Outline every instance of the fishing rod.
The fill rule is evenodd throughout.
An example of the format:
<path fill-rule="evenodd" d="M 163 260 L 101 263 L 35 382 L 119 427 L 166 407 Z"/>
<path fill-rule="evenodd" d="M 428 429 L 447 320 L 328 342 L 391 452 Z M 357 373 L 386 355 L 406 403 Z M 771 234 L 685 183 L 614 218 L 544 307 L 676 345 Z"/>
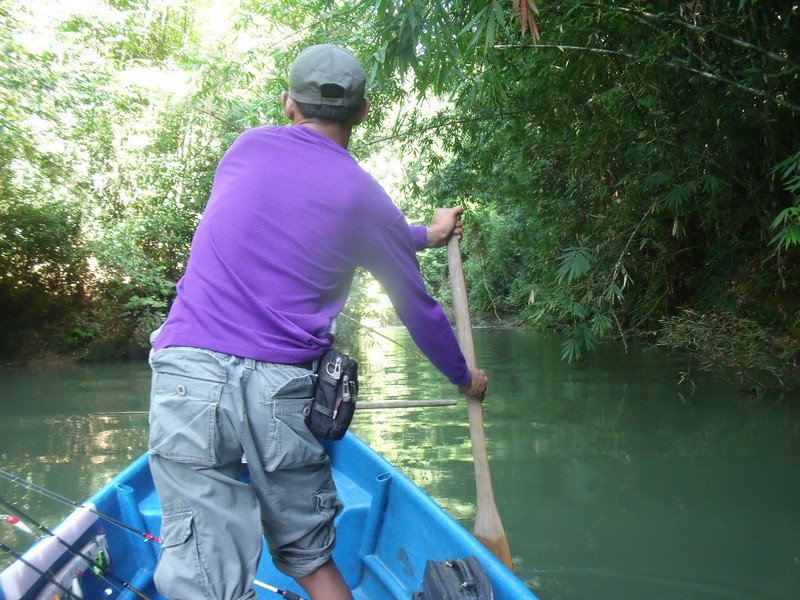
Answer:
<path fill-rule="evenodd" d="M 27 560 L 20 554 L 4 544 L 0 541 L 0 548 L 42 577 L 46 578 L 51 583 L 66 593 L 65 598 L 69 599 L 78 600 L 73 592 L 56 579 L 55 575 L 50 572 L 46 572 L 40 569 Z"/>
<path fill-rule="evenodd" d="M 281 590 L 275 587 L 257 580 L 254 580 L 254 584 L 267 590 L 282 596 L 288 600 L 304 600 L 302 597 L 290 591 L 286 590 Z"/>
<path fill-rule="evenodd" d="M 21 518 L 29 522 L 42 532 L 46 536 L 51 536 L 68 549 L 73 554 L 85 560 L 92 566 L 95 573 L 107 581 L 106 575 L 122 586 L 130 591 L 143 600 L 150 600 L 150 598 L 126 581 L 109 570 L 106 570 L 106 565 L 101 560 L 93 558 L 89 555 L 83 552 L 47 528 L 42 524 L 11 503 L 0 497 L 0 504 L 15 513 Z"/>
<path fill-rule="evenodd" d="M 343 311 L 338 314 L 344 317 L 358 326 L 367 330 L 373 334 L 382 338 L 400 347 L 419 358 L 423 358 L 421 354 L 415 350 L 406 346 L 399 342 L 380 332 L 374 328 L 367 325 L 356 319 Z"/>
<path fill-rule="evenodd" d="M 57 501 L 77 509 L 83 508 L 108 522 L 141 536 L 147 541 L 153 541 L 160 544 L 161 540 L 156 536 L 138 529 L 110 516 L 101 513 L 89 506 L 80 504 L 53 491 L 38 485 L 28 480 L 19 477 L 0 468 L 0 476 L 12 482 Z"/>
<path fill-rule="evenodd" d="M 117 526 L 142 536 L 145 542 L 152 541 L 161 544 L 160 538 L 152 534 L 129 525 L 119 520 L 102 513 L 85 505 L 80 504 L 55 492 L 12 474 L 0 468 L 0 476 L 12 482 L 62 503 L 71 506 L 75 509 L 85 509 L 99 517 Z M 282 590 L 255 579 L 254 584 L 282 596 L 288 600 L 305 600 L 291 591 Z M 25 564 L 29 564 L 12 550 L 8 549 L 10 553 L 19 558 Z M 37 570 L 34 566 L 28 565 L 42 575 L 47 577 L 47 574 Z M 29 519 L 31 523 L 35 525 L 34 519 Z M 139 596 L 144 600 L 147 596 Z"/>

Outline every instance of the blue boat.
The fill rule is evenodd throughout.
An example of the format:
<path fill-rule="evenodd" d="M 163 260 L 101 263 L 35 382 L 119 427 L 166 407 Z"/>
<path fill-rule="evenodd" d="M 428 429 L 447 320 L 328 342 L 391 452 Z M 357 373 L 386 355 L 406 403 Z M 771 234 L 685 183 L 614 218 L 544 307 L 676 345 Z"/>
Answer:
<path fill-rule="evenodd" d="M 357 600 L 410 600 L 420 588 L 426 563 L 475 556 L 486 570 L 496 600 L 535 600 L 535 596 L 520 580 L 408 478 L 353 434 L 349 432 L 343 440 L 327 444 L 340 500 L 345 508 L 337 521 L 337 544 L 334 557 Z M 165 600 L 154 588 L 153 572 L 159 553 L 160 509 L 145 455 L 135 461 L 80 507 L 76 508 L 56 529 L 0 573 L 0 600 L 48 600 L 80 597 L 86 600 L 148 598 L 152 600 Z M 253 587 L 261 600 L 302 595 L 302 588 L 275 569 L 265 547 Z"/>

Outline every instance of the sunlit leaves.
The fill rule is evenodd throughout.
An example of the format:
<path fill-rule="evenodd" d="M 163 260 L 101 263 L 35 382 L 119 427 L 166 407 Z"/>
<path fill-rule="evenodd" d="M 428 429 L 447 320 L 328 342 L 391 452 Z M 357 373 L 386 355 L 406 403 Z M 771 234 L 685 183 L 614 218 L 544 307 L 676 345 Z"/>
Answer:
<path fill-rule="evenodd" d="M 414 74 L 416 91 L 421 95 L 430 90 L 438 94 L 451 93 L 470 83 L 476 74 L 490 70 L 495 60 L 495 45 L 515 39 L 510 27 L 512 14 L 520 13 L 522 31 L 530 30 L 532 36 L 538 40 L 538 30 L 533 15 L 538 9 L 532 0 L 525 0 L 512 7 L 506 0 L 482 0 L 475 2 L 452 0 L 446 2 L 378 0 L 374 5 L 375 57 L 381 68 L 373 66 L 372 75 L 379 81 L 396 77 L 403 78 L 410 73 Z M 358 4 L 371 9 L 373 2 L 363 2 Z"/>
<path fill-rule="evenodd" d="M 283 122 L 277 100 L 296 50 L 309 43 L 334 42 L 352 48 L 367 68 L 373 112 L 367 123 L 357 129 L 350 150 L 360 158 L 397 140 L 406 140 L 404 172 L 409 173 L 409 212 L 418 223 L 426 213 L 421 204 L 470 206 L 465 242 L 472 300 L 490 318 L 524 319 L 566 330 L 565 358 L 573 360 L 605 336 L 659 328 L 659 318 L 685 305 L 726 306 L 760 315 L 780 328 L 787 324 L 764 306 L 800 294 L 798 269 L 800 168 L 797 157 L 798 121 L 790 107 L 800 105 L 796 37 L 798 15 L 791 3 L 739 0 L 674 5 L 634 2 L 543 4 L 541 17 L 533 0 L 355 0 L 244 0 L 238 4 L 233 31 L 212 40 L 201 34 L 206 3 L 187 0 L 98 2 L 103 11 L 66 18 L 50 35 L 59 40 L 58 51 L 34 52 L 21 46 L 8 19 L 0 31 L 0 195 L 20 202 L 50 196 L 76 201 L 90 223 L 88 242 L 114 279 L 117 305 L 135 318 L 155 317 L 171 292 L 164 283 L 180 273 L 191 231 L 205 201 L 216 161 L 238 132 L 249 126 Z M 168 76 L 187 87 L 180 96 L 120 77 L 135 71 Z M 440 265 L 426 257 L 422 265 L 436 278 Z M 541 27 L 546 44 L 535 40 Z"/>

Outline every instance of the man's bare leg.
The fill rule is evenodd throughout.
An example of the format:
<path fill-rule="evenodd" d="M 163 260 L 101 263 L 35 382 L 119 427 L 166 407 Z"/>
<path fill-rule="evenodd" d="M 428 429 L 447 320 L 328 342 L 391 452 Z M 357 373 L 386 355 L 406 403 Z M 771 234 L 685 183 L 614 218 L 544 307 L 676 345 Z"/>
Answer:
<path fill-rule="evenodd" d="M 338 568 L 332 560 L 330 560 L 315 571 L 309 575 L 297 579 L 297 582 L 305 589 L 309 596 L 310 600 L 353 600 L 352 595 Z"/>

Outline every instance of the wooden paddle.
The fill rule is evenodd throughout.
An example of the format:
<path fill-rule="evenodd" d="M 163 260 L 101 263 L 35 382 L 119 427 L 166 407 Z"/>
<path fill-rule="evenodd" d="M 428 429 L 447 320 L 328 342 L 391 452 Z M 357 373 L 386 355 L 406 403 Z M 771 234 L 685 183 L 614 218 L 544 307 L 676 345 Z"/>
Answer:
<path fill-rule="evenodd" d="M 481 398 L 467 396 L 467 405 L 473 454 L 477 493 L 477 511 L 473 535 L 488 549 L 511 570 L 513 570 L 510 550 L 505 532 L 495 503 L 487 454 L 482 412 Z M 452 236 L 447 245 L 447 250 L 457 333 L 459 344 L 470 368 L 476 368 L 476 362 L 472 335 L 471 322 L 458 237 Z"/>

